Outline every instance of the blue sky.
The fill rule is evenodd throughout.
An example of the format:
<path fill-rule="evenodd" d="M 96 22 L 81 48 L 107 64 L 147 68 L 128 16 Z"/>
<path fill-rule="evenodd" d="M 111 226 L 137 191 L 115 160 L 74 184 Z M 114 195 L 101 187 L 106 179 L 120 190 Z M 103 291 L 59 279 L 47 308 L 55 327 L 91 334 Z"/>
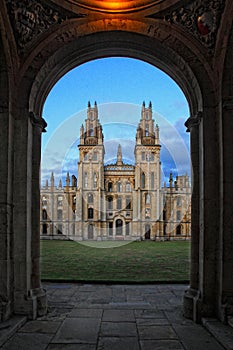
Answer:
<path fill-rule="evenodd" d="M 89 99 L 92 105 L 97 101 L 100 121 L 103 126 L 103 130 L 105 137 L 105 146 L 106 152 L 105 161 L 109 163 L 114 162 L 118 143 L 122 143 L 123 156 L 126 163 L 133 163 L 133 152 L 136 128 L 139 121 L 142 102 L 145 101 L 146 107 L 152 101 L 155 122 L 159 123 L 162 147 L 161 152 L 162 169 L 166 182 L 171 169 L 175 175 L 179 174 L 190 173 L 189 154 L 189 136 L 186 132 L 184 122 L 189 116 L 189 109 L 185 96 L 175 82 L 167 75 L 153 66 L 142 61 L 128 58 L 105 58 L 91 61 L 72 70 L 59 80 L 48 96 L 44 106 L 43 115 L 48 124 L 47 131 L 42 138 L 42 165 L 41 170 L 42 186 L 53 170 L 57 183 L 61 177 L 64 183 L 64 176 L 66 172 L 77 175 L 78 147 L 79 129 L 86 117 L 86 110 Z"/>

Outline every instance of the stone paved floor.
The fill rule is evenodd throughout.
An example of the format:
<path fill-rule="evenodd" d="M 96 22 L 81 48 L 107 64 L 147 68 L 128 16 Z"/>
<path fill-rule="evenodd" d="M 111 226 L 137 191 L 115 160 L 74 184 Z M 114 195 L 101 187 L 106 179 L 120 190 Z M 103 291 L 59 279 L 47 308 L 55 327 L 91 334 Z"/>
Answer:
<path fill-rule="evenodd" d="M 193 322 L 182 317 L 182 297 L 186 286 L 182 285 L 106 285 L 84 284 L 60 284 L 48 283 L 44 285 L 48 292 L 50 309 L 48 315 L 40 318 L 35 321 L 28 321 L 2 346 L 3 350 L 100 350 L 182 350 L 221 350 L 224 348 L 200 325 L 194 324 Z"/>

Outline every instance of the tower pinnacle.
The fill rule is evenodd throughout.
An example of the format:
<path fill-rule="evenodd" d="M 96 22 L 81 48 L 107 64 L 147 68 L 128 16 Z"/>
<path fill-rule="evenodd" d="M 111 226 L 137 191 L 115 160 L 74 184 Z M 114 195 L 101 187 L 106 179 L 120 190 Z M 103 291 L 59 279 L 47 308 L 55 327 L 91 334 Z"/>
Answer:
<path fill-rule="evenodd" d="M 118 146 L 117 157 L 117 165 L 122 165 L 123 164 L 122 159 L 122 151 L 120 143 Z"/>

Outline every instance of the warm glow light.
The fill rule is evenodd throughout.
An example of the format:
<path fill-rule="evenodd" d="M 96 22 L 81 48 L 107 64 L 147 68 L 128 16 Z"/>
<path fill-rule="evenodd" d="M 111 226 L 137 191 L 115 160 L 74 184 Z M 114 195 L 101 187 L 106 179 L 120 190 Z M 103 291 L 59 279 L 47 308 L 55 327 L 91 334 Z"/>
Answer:
<path fill-rule="evenodd" d="M 68 0 L 71 2 L 76 2 L 80 5 L 93 10 L 102 10 L 110 12 L 124 12 L 141 9 L 146 8 L 155 4 L 157 4 L 164 1 L 165 0 L 120 0 L 116 1 L 112 0 L 94 0 L 90 1 L 84 0 L 77 1 L 73 0 Z"/>

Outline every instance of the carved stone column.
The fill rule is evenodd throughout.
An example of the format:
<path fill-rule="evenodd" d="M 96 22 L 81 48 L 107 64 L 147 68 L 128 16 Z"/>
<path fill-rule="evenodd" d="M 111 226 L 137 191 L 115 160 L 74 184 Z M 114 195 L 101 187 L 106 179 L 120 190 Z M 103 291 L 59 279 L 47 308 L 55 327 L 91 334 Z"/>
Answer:
<path fill-rule="evenodd" d="M 31 220 L 32 224 L 31 245 L 32 270 L 31 279 L 31 293 L 37 297 L 37 316 L 41 316 L 47 312 L 47 300 L 45 291 L 41 288 L 40 271 L 40 171 L 41 149 L 41 133 L 45 132 L 45 128 L 47 124 L 44 119 L 38 118 L 32 113 L 30 113 L 30 117 L 33 129 L 32 130 L 32 187 L 31 191 L 32 203 L 33 203 L 32 207 Z"/>
<path fill-rule="evenodd" d="M 202 116 L 202 113 L 198 112 L 195 116 L 191 117 L 184 123 L 187 128 L 187 132 L 190 132 L 191 163 L 192 191 L 191 214 L 191 255 L 190 278 L 190 285 L 189 289 L 185 292 L 184 299 L 184 316 L 188 318 L 195 319 L 195 315 L 196 301 L 198 298 L 199 276 L 199 234 L 200 230 L 199 219 L 199 204 L 200 200 L 199 191 L 199 126 Z"/>
<path fill-rule="evenodd" d="M 221 238 L 221 249 L 219 259 L 220 263 L 219 276 L 219 317 L 223 322 L 227 323 L 229 315 L 233 315 L 233 240 L 233 236 L 232 232 L 233 222 L 233 180 L 232 176 L 233 166 L 233 158 L 232 154 L 233 146 L 233 140 L 232 136 L 233 130 L 233 96 L 229 96 L 223 103 L 222 114 L 222 140 L 223 144 L 222 153 L 222 168 L 223 166 L 221 190 L 222 194 L 222 208 L 221 213 L 222 217 Z M 233 68 L 229 69 L 229 89 L 231 85 L 231 77 L 230 72 Z M 231 63 L 233 54 L 231 52 Z M 232 38 L 232 44 L 233 42 L 233 36 Z"/>
<path fill-rule="evenodd" d="M 14 200 L 14 215 L 13 219 L 14 237 L 14 313 L 25 315 L 29 318 L 34 319 L 38 316 L 46 312 L 46 297 L 40 286 L 39 259 L 40 244 L 39 229 L 39 223 L 40 183 L 39 179 L 40 165 L 40 145 L 41 133 L 44 123 L 36 118 L 25 109 L 19 109 L 15 111 L 15 135 L 14 139 L 15 143 L 14 180 L 13 196 Z"/>

